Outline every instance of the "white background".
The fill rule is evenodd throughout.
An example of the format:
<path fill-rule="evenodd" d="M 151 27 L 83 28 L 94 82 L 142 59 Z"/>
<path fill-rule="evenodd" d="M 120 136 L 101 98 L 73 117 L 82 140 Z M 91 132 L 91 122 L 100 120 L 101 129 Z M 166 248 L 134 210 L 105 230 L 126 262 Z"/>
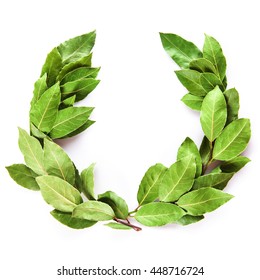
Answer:
<path fill-rule="evenodd" d="M 259 145 L 260 141 L 259 114 L 259 100 L 260 58 L 259 54 L 260 36 L 259 29 L 260 23 L 258 1 L 207 1 L 166 1 L 134 1 L 113 0 L 71 1 L 14 1 L 10 0 L 0 3 L 1 104 L 0 115 L 1 132 L 0 159 L 0 213 L 1 217 L 0 236 L 0 278 L 5 280 L 22 279 L 30 280 L 35 279 L 113 279 L 108 277 L 62 277 L 55 274 L 62 265 L 72 268 L 78 266 L 89 268 L 116 266 L 120 267 L 149 269 L 155 266 L 204 266 L 205 273 L 203 277 L 180 277 L 175 279 L 259 279 L 259 196 Z M 94 30 L 98 31 L 94 50 L 93 65 L 102 67 L 99 76 L 102 82 L 83 104 L 96 107 L 91 117 L 97 122 L 82 135 L 60 143 L 81 170 L 96 161 L 96 189 L 98 193 L 111 189 L 126 199 L 131 209 L 136 208 L 136 194 L 140 180 L 148 167 L 157 162 L 161 162 L 168 166 L 174 162 L 178 147 L 187 135 L 199 145 L 202 137 L 198 114 L 188 109 L 179 99 L 187 92 L 172 72 L 178 69 L 177 65 L 168 58 L 161 45 L 158 32 L 176 33 L 202 47 L 205 33 L 214 36 L 221 44 L 227 59 L 229 88 L 235 86 L 240 94 L 241 105 L 240 116 L 250 118 L 252 122 L 252 138 L 245 155 L 253 160 L 231 180 L 226 190 L 235 195 L 234 199 L 216 211 L 207 215 L 205 221 L 186 227 L 172 225 L 159 228 L 143 228 L 142 232 L 112 230 L 102 225 L 79 231 L 70 229 L 58 223 L 48 213 L 51 209 L 43 200 L 39 192 L 28 191 L 16 185 L 8 175 L 4 166 L 24 161 L 17 146 L 18 135 L 17 126 L 28 129 L 28 113 L 34 82 L 38 77 L 47 53 L 55 46 L 67 39 Z M 148 274 L 137 277 L 125 277 L 125 279 L 158 279 Z M 176 278 L 161 275 L 162 280 Z"/>

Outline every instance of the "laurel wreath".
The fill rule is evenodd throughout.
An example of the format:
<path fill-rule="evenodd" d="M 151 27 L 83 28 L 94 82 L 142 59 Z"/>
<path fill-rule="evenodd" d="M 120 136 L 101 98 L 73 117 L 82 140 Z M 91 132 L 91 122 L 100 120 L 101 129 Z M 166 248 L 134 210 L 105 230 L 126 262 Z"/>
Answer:
<path fill-rule="evenodd" d="M 238 117 L 239 105 L 239 94 L 235 88 L 227 89 L 226 68 L 226 60 L 221 47 L 217 40 L 206 34 L 202 52 L 192 43 L 175 34 L 160 34 L 163 47 L 172 59 L 182 68 L 174 73 L 188 92 L 181 100 L 191 109 L 199 111 L 201 126 L 205 135 L 199 149 L 191 138 L 186 138 L 178 149 L 176 162 L 167 167 L 160 163 L 151 166 L 142 178 L 137 195 L 138 204 L 135 210 L 129 211 L 126 201 L 111 190 L 96 196 L 94 189 L 94 163 L 80 173 L 71 159 L 54 140 L 72 137 L 84 131 L 94 123 L 89 117 L 94 108 L 74 106 L 77 102 L 87 97 L 99 83 L 97 76 L 100 68 L 91 67 L 92 51 L 96 35 L 94 31 L 66 41 L 53 49 L 47 56 L 39 79 L 35 82 L 30 112 L 30 133 L 19 127 L 19 147 L 24 157 L 25 164 L 16 164 L 6 167 L 10 175 L 19 185 L 31 190 L 39 190 L 44 200 L 55 209 L 50 214 L 61 223 L 75 229 L 81 229 L 89 227 L 100 221 L 110 221 L 106 225 L 115 229 L 133 229 L 137 231 L 142 229 L 132 223 L 133 219 L 146 226 L 160 226 L 172 223 L 187 225 L 203 220 L 205 214 L 214 210 L 230 200 L 234 196 L 222 191 L 234 175 L 251 160 L 240 154 L 245 150 L 250 139 L 250 120 Z"/>

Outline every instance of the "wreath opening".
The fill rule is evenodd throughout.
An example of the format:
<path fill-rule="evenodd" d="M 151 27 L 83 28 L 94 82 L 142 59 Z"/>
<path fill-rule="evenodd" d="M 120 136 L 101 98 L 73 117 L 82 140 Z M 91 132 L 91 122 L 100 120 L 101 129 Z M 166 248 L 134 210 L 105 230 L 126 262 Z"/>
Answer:
<path fill-rule="evenodd" d="M 86 98 L 99 84 L 98 75 L 100 68 L 92 66 L 92 49 L 95 43 L 96 34 L 94 31 L 71 39 L 52 49 L 48 55 L 42 68 L 40 78 L 35 82 L 29 115 L 30 119 L 30 133 L 19 127 L 19 147 L 24 157 L 25 164 L 16 164 L 6 167 L 12 179 L 21 186 L 31 190 L 40 191 L 44 200 L 55 209 L 50 212 L 54 218 L 63 224 L 75 229 L 82 229 L 92 226 L 98 222 L 107 221 L 106 226 L 116 229 L 132 229 L 139 231 L 140 227 L 132 223 L 133 219 L 146 226 L 161 226 L 172 223 L 187 225 L 203 220 L 205 214 L 213 211 L 230 200 L 233 196 L 223 191 L 231 178 L 251 160 L 242 155 L 250 139 L 251 133 L 249 119 L 238 117 L 239 109 L 239 94 L 235 88 L 227 89 L 226 60 L 219 42 L 211 36 L 206 35 L 202 51 L 192 43 L 175 34 L 160 33 L 161 43 L 168 54 L 181 69 L 174 72 L 188 92 L 181 100 L 190 108 L 199 112 L 201 125 L 204 135 L 199 149 L 191 138 L 187 137 L 178 149 L 176 162 L 167 167 L 160 163 L 151 166 L 144 175 L 138 189 L 137 196 L 138 206 L 130 211 L 125 200 L 112 191 L 96 195 L 94 189 L 94 163 L 79 173 L 75 164 L 58 144 L 56 140 L 72 137 L 81 133 L 95 123 L 90 117 L 94 107 L 76 106 L 77 102 Z"/>

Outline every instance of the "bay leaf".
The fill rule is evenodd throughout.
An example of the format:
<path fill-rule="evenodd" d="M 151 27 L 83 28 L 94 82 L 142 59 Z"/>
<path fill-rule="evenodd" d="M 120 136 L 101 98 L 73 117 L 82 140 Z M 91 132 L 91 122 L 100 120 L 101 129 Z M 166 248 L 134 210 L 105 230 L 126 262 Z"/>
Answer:
<path fill-rule="evenodd" d="M 186 69 L 185 70 L 181 70 L 175 71 L 175 73 L 177 76 L 177 77 L 179 80 L 188 91 L 192 94 L 198 96 L 204 96 L 207 94 L 207 90 L 202 86 L 201 81 L 201 76 L 202 74 L 194 70 Z"/>
<path fill-rule="evenodd" d="M 59 110 L 65 109 L 69 107 L 72 107 L 74 104 L 76 100 L 76 95 L 74 95 L 72 96 L 67 98 L 62 101 L 59 106 Z"/>
<path fill-rule="evenodd" d="M 192 191 L 184 195 L 177 201 L 177 205 L 186 210 L 188 215 L 198 216 L 215 210 L 225 203 L 230 200 L 233 196 L 222 191 L 214 188 L 200 188 L 200 189 Z"/>
<path fill-rule="evenodd" d="M 61 223 L 71 228 L 76 229 L 82 229 L 90 227 L 96 224 L 96 222 L 87 220 L 85 219 L 80 219 L 72 217 L 72 214 L 70 213 L 62 212 L 55 209 L 49 213 L 57 220 Z"/>
<path fill-rule="evenodd" d="M 112 208 L 114 212 L 116 217 L 120 219 L 126 219 L 128 216 L 128 206 L 125 200 L 119 196 L 115 193 L 111 191 L 108 191 L 104 193 L 99 195 L 98 196 L 98 200 L 107 204 Z"/>
<path fill-rule="evenodd" d="M 63 99 L 72 95 L 76 95 L 76 102 L 77 102 L 83 99 L 96 88 L 97 85 L 99 84 L 100 80 L 98 80 L 90 78 L 83 78 L 83 79 L 70 82 L 66 83 L 61 86 L 61 90 L 62 96 Z"/>
<path fill-rule="evenodd" d="M 219 136 L 223 129 L 225 125 L 227 116 L 227 111 L 226 102 L 223 94 L 220 89 L 217 87 L 216 88 L 208 93 L 204 99 L 202 104 L 201 111 L 200 120 L 203 131 L 210 142 L 212 142 Z"/>
<path fill-rule="evenodd" d="M 201 52 L 192 42 L 188 41 L 177 35 L 176 34 L 160 33 L 161 41 L 163 46 L 165 50 L 172 59 L 182 68 L 188 68 L 191 61 L 197 58 L 203 57 Z"/>
<path fill-rule="evenodd" d="M 58 49 L 55 47 L 47 56 L 46 60 L 42 68 L 41 76 L 43 76 L 46 72 L 47 76 L 47 83 L 48 87 L 49 87 L 53 86 L 56 82 L 56 79 L 59 73 L 62 68 L 62 59 L 59 52 L 58 53 Z"/>
<path fill-rule="evenodd" d="M 33 123 L 30 123 L 30 131 L 31 135 L 35 137 L 40 139 L 49 138 L 47 134 L 44 133 L 37 128 L 36 127 Z"/>
<path fill-rule="evenodd" d="M 39 187 L 35 179 L 38 175 L 34 172 L 30 168 L 23 164 L 14 164 L 5 168 L 7 169 L 7 170 L 10 176 L 16 183 L 25 188 L 32 190 L 39 190 Z"/>
<path fill-rule="evenodd" d="M 250 159 L 244 156 L 240 156 L 236 157 L 231 160 L 224 162 L 219 166 L 222 171 L 225 172 L 230 173 L 237 172 L 242 168 L 249 162 L 250 162 Z"/>
<path fill-rule="evenodd" d="M 199 189 L 201 188 L 210 187 L 218 189 L 223 190 L 224 188 L 232 177 L 233 177 L 234 173 L 224 173 L 220 172 L 222 173 L 212 173 L 204 175 L 199 177 L 194 180 L 193 190 Z"/>
<path fill-rule="evenodd" d="M 206 73 L 212 73 L 216 74 L 216 69 L 214 65 L 208 60 L 204 58 L 199 58 L 191 61 L 189 65 L 189 69 L 199 71 L 197 72 Z"/>
<path fill-rule="evenodd" d="M 75 69 L 68 73 L 64 76 L 60 83 L 62 85 L 69 82 L 78 81 L 82 79 L 89 78 L 91 78 L 95 79 L 100 69 L 100 68 L 82 67 L 78 67 L 80 68 Z"/>
<path fill-rule="evenodd" d="M 107 226 L 113 229 L 124 230 L 129 230 L 132 228 L 130 227 L 129 226 L 114 222 L 111 222 L 104 225 Z"/>
<path fill-rule="evenodd" d="M 226 125 L 230 123 L 238 118 L 238 113 L 240 105 L 239 104 L 239 96 L 238 91 L 234 88 L 232 88 L 224 92 L 225 100 L 226 98 L 227 108 L 227 121 Z"/>
<path fill-rule="evenodd" d="M 182 97 L 181 102 L 182 100 L 184 104 L 194 110 L 200 111 L 201 109 L 202 103 L 204 98 L 203 96 L 199 96 L 193 95 L 189 93 L 188 93 Z"/>
<path fill-rule="evenodd" d="M 142 224 L 148 226 L 162 226 L 167 224 L 172 223 L 180 219 L 185 213 L 181 208 L 175 205 L 170 203 L 160 202 L 151 202 L 151 203 L 144 205 L 139 209 L 135 215 L 135 219 Z"/>
<path fill-rule="evenodd" d="M 53 175 L 58 177 L 68 182 L 69 184 L 74 185 L 75 181 L 75 171 L 74 166 L 71 160 L 64 150 L 58 145 L 55 143 L 46 139 L 44 139 L 44 165 L 46 170 L 49 175 Z"/>
<path fill-rule="evenodd" d="M 28 167 L 33 170 L 36 174 L 41 175 L 43 175 L 48 174 L 47 173 L 44 167 L 44 160 L 43 151 L 40 142 L 35 138 L 31 136 L 24 130 L 20 128 L 19 129 L 19 139 L 18 141 L 19 147 L 24 157 L 25 162 Z"/>
<path fill-rule="evenodd" d="M 78 170 L 74 163 L 73 162 L 75 174 L 75 182 L 74 186 L 80 193 L 82 192 L 83 184 Z"/>
<path fill-rule="evenodd" d="M 63 212 L 67 212 L 71 213 L 78 204 L 82 203 L 82 199 L 78 190 L 71 185 L 67 182 L 58 177 L 50 175 L 43 175 L 45 176 L 40 176 L 35 179 L 40 187 L 41 193 L 45 201 L 56 209 Z"/>
<path fill-rule="evenodd" d="M 59 83 L 57 83 L 43 93 L 39 100 L 34 104 L 30 111 L 30 121 L 41 131 L 46 133 L 50 132 L 55 122 L 57 116 L 61 95 L 60 90 Z"/>
<path fill-rule="evenodd" d="M 195 160 L 193 156 L 189 156 L 181 159 L 176 162 L 166 171 L 159 188 L 159 195 L 160 201 L 168 202 L 172 202 L 176 201 L 179 197 L 190 190 L 193 184 L 194 179 L 196 171 L 196 167 Z"/>
<path fill-rule="evenodd" d="M 31 107 L 38 101 L 44 92 L 48 89 L 47 82 L 47 73 L 46 73 L 38 79 L 35 83 L 34 86 L 33 97 L 31 101 Z"/>
<path fill-rule="evenodd" d="M 203 48 L 203 57 L 207 59 L 212 62 L 216 69 L 220 80 L 222 81 L 224 79 L 226 72 L 226 60 L 221 47 L 218 41 L 214 38 L 205 34 L 205 40 Z"/>
<path fill-rule="evenodd" d="M 177 221 L 176 222 L 176 223 L 184 226 L 199 222 L 200 221 L 205 218 L 204 217 L 203 215 L 199 216 L 185 215 L 182 217 Z"/>
<path fill-rule="evenodd" d="M 80 177 L 81 177 L 82 185 L 82 191 L 89 200 L 95 200 L 94 187 L 94 170 L 95 164 L 93 163 L 87 168 L 82 171 Z"/>
<path fill-rule="evenodd" d="M 72 137 L 76 135 L 81 133 L 91 126 L 91 125 L 95 123 L 96 122 L 88 119 L 84 124 L 77 129 L 72 132 L 68 134 L 61 138 L 67 138 Z"/>
<path fill-rule="evenodd" d="M 91 53 L 87 55 L 86 55 L 80 59 L 76 61 L 72 62 L 69 63 L 64 65 L 59 73 L 59 74 L 56 80 L 61 82 L 64 76 L 72 71 L 81 67 L 91 67 L 92 59 L 92 53 Z"/>
<path fill-rule="evenodd" d="M 209 161 L 211 157 L 211 145 L 207 137 L 205 136 L 204 136 L 201 144 L 199 152 L 200 152 L 201 157 L 203 166 L 205 166 Z"/>
<path fill-rule="evenodd" d="M 212 90 L 217 86 L 219 86 L 220 89 L 223 90 L 225 89 L 221 81 L 215 74 L 211 73 L 201 73 L 200 80 L 200 82 L 203 88 L 208 92 Z"/>
<path fill-rule="evenodd" d="M 183 141 L 183 142 L 179 148 L 178 151 L 177 156 L 177 160 L 179 160 L 183 158 L 191 156 L 194 157 L 196 165 L 196 172 L 195 177 L 201 176 L 200 175 L 202 171 L 202 162 L 200 154 L 198 149 L 196 145 L 193 140 L 188 137 Z"/>
<path fill-rule="evenodd" d="M 67 64 L 71 62 L 74 62 L 89 54 L 93 47 L 95 43 L 96 34 L 94 30 L 92 32 L 75 37 L 64 42 L 57 47 L 60 54 L 61 55 L 63 64 Z"/>
<path fill-rule="evenodd" d="M 250 123 L 249 119 L 242 118 L 236 120 L 232 122 L 227 126 L 225 128 L 217 139 L 216 139 L 213 151 L 213 158 L 215 159 L 222 160 L 226 161 L 231 160 L 236 157 L 243 152 L 246 148 L 251 136 Z"/>
<path fill-rule="evenodd" d="M 163 165 L 159 163 L 150 167 L 146 172 L 139 186 L 138 192 L 137 194 L 137 198 L 139 205 L 141 205 L 149 203 L 155 201 L 159 196 L 159 187 L 161 183 L 163 177 L 167 169 L 164 165 Z"/>
<path fill-rule="evenodd" d="M 107 204 L 99 201 L 87 201 L 77 206 L 73 211 L 73 212 L 72 216 L 76 218 L 85 219 L 93 221 L 101 221 L 112 220 L 115 216 L 113 209 Z"/>
<path fill-rule="evenodd" d="M 50 133 L 51 138 L 54 139 L 61 138 L 66 136 L 78 129 L 83 125 L 85 124 L 94 108 L 90 107 L 69 107 L 58 112 L 56 120 Z"/>

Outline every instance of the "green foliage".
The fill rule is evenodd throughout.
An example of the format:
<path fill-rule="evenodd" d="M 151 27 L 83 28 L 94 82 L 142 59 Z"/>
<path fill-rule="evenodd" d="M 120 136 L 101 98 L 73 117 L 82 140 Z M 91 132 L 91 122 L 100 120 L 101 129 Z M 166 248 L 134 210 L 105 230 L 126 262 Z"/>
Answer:
<path fill-rule="evenodd" d="M 93 221 L 101 221 L 112 220 L 115 216 L 115 214 L 112 208 L 107 204 L 102 202 L 96 201 L 88 201 L 82 203 L 76 207 L 73 211 L 73 212 L 72 216 L 76 218 L 85 219 Z"/>
<path fill-rule="evenodd" d="M 33 190 L 39 190 L 39 187 L 35 179 L 37 176 L 37 174 L 30 169 L 30 168 L 23 164 L 13 164 L 13 165 L 6 167 L 7 171 L 8 171 L 11 178 L 18 184 L 28 189 Z"/>
<path fill-rule="evenodd" d="M 230 200 L 233 196 L 223 191 L 231 178 L 251 160 L 241 154 L 247 147 L 251 134 L 249 119 L 238 117 L 239 109 L 239 94 L 235 88 L 227 89 L 226 60 L 219 42 L 211 36 L 206 35 L 202 51 L 192 43 L 175 34 L 164 33 L 160 34 L 163 47 L 169 55 L 182 69 L 175 72 L 178 79 L 188 91 L 182 99 L 183 103 L 199 113 L 202 130 L 205 134 L 199 149 L 192 139 L 187 137 L 180 146 L 177 153 L 177 161 L 168 168 L 159 162 L 148 169 L 141 180 L 137 195 L 138 206 L 131 212 L 124 199 L 111 190 L 96 195 L 94 175 L 94 163 L 80 173 L 65 151 L 52 140 L 72 137 L 84 131 L 94 123 L 90 118 L 94 107 L 77 107 L 77 102 L 87 97 L 100 82 L 97 78 L 100 68 L 92 66 L 92 48 L 94 47 L 96 35 L 94 31 L 71 39 L 54 48 L 47 56 L 40 76 L 34 85 L 30 111 L 30 134 L 19 127 L 19 147 L 24 157 L 25 164 L 14 164 L 6 167 L 11 178 L 22 187 L 32 190 L 40 190 L 44 200 L 54 208 L 50 214 L 60 223 L 74 229 L 88 228 L 101 221 L 111 221 L 105 226 L 120 230 L 133 229 L 137 231 L 142 229 L 131 222 L 133 218 L 142 224 L 148 226 L 161 226 L 173 223 L 187 225 L 201 221 L 207 213 L 215 210 Z"/>
<path fill-rule="evenodd" d="M 166 172 L 159 188 L 159 197 L 160 201 L 169 202 L 175 202 L 178 198 L 191 189 L 195 177 L 196 169 L 195 158 L 192 156 L 186 156 L 188 157 L 182 158 L 172 165 Z"/>
<path fill-rule="evenodd" d="M 167 171 L 167 168 L 161 164 L 157 164 L 155 165 L 150 167 L 145 174 L 140 184 L 137 195 L 137 199 L 140 206 L 154 201 L 159 198 L 159 187 L 161 183 L 166 171 Z"/>
<path fill-rule="evenodd" d="M 90 221 L 85 219 L 81 219 L 73 217 L 71 213 L 62 212 L 58 210 L 54 210 L 49 213 L 53 216 L 53 217 L 61 223 L 71 228 L 76 229 L 82 229 L 90 227 L 96 224 L 96 222 L 94 221 Z"/>
<path fill-rule="evenodd" d="M 177 160 L 190 156 L 194 157 L 196 166 L 196 172 L 195 177 L 197 177 L 201 175 L 202 169 L 202 160 L 198 149 L 196 145 L 193 141 L 193 140 L 188 137 L 187 137 L 181 145 L 178 150 L 177 156 Z"/>
<path fill-rule="evenodd" d="M 124 199 L 120 197 L 115 193 L 111 191 L 108 191 L 104 193 L 99 195 L 98 196 L 98 200 L 107 204 L 112 208 L 114 212 L 116 217 L 120 219 L 127 219 L 128 215 L 128 206 Z"/>
<path fill-rule="evenodd" d="M 163 45 L 164 48 L 171 58 L 182 68 L 188 68 L 190 62 L 195 59 L 202 57 L 202 52 L 191 42 L 190 42 L 175 34 L 160 33 L 161 41 Z"/>
<path fill-rule="evenodd" d="M 211 212 L 219 207 L 231 199 L 233 196 L 216 189 L 209 187 L 205 188 L 201 188 L 197 190 L 192 191 L 182 196 L 177 203 L 177 205 L 186 210 L 188 214 L 195 216 L 199 216 L 209 212 Z"/>
<path fill-rule="evenodd" d="M 68 182 L 69 184 L 74 185 L 75 181 L 75 171 L 74 166 L 71 160 L 61 147 L 53 142 L 46 139 L 44 139 L 44 165 L 46 170 L 49 175 L 53 175 L 58 177 Z"/>
<path fill-rule="evenodd" d="M 58 177 L 50 175 L 43 175 L 45 176 L 40 176 L 35 179 L 40 187 L 41 193 L 45 201 L 56 209 L 65 212 L 71 213 L 78 204 L 82 203 L 82 199 L 78 190 L 68 183 Z"/>
<path fill-rule="evenodd" d="M 80 177 L 81 177 L 82 185 L 82 191 L 89 200 L 95 200 L 94 187 L 94 170 L 95 164 L 91 164 L 90 166 L 82 171 Z"/>
<path fill-rule="evenodd" d="M 227 117 L 227 111 L 225 99 L 223 94 L 217 86 L 214 90 L 210 91 L 204 99 L 202 104 L 200 118 L 201 124 L 203 131 L 210 142 L 212 142 L 219 136 L 225 125 Z"/>
<path fill-rule="evenodd" d="M 170 203 L 160 202 L 152 202 L 141 207 L 137 212 L 134 218 L 142 224 L 148 226 L 160 226 L 175 222 L 176 221 L 180 219 L 185 213 L 181 208 L 175 205 Z"/>

